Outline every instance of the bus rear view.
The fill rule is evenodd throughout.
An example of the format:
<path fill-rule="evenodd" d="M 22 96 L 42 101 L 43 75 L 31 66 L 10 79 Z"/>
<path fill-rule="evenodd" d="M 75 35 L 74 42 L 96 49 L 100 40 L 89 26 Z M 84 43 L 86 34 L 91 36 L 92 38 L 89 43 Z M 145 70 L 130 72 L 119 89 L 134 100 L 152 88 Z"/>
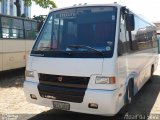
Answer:
<path fill-rule="evenodd" d="M 119 32 L 120 10 L 120 6 L 113 4 L 114 5 L 102 6 L 82 6 L 56 10 L 51 12 L 48 16 L 46 21 L 39 35 L 28 59 L 26 70 L 26 80 L 24 83 L 24 89 L 26 97 L 28 101 L 37 104 L 47 106 L 52 108 L 85 113 L 101 115 L 105 115 L 109 116 L 114 115 L 120 110 L 125 103 L 126 87 L 124 79 L 121 83 L 118 79 L 117 58 L 117 49 Z"/>

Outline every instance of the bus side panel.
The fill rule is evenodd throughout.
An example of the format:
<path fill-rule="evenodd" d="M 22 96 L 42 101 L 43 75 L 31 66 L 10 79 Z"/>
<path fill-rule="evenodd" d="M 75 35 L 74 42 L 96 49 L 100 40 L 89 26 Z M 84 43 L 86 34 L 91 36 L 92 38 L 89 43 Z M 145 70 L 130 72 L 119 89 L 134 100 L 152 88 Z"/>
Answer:
<path fill-rule="evenodd" d="M 122 95 L 124 97 L 119 97 L 119 108 L 121 108 L 124 104 L 125 98 L 124 100 L 125 96 L 126 89 L 126 85 L 125 82 L 126 84 L 127 74 L 127 65 L 128 67 L 127 58 L 126 60 L 127 56 L 125 55 L 121 55 L 123 56 L 119 56 L 118 59 L 118 80 L 120 88 L 119 91 Z"/>
<path fill-rule="evenodd" d="M 4 39 L 3 42 L 3 70 L 6 70 L 18 68 L 25 67 L 25 61 L 26 63 L 25 58 L 25 40 L 16 40 Z"/>
<path fill-rule="evenodd" d="M 26 40 L 26 50 L 25 48 L 26 54 L 26 60 L 27 62 L 28 55 L 29 55 L 35 41 L 36 40 Z"/>
<path fill-rule="evenodd" d="M 156 34 L 156 30 L 153 24 L 150 23 L 146 21 L 134 14 L 135 26 L 135 27 L 134 31 L 129 31 L 127 35 L 128 35 L 127 44 L 127 48 L 129 48 L 127 52 L 128 52 L 127 60 L 128 62 L 128 67 L 127 69 L 129 77 L 127 78 L 130 78 L 130 76 L 133 76 L 134 80 L 134 93 L 135 93 L 140 90 L 150 77 L 151 75 L 151 69 L 155 62 L 157 57 L 157 53 L 154 49 L 157 47 Z"/>
<path fill-rule="evenodd" d="M 25 67 L 25 62 L 26 64 L 25 59 L 24 55 L 25 57 L 25 52 L 20 52 L 16 53 L 7 53 L 3 54 L 3 70 L 7 70 L 19 68 Z"/>
<path fill-rule="evenodd" d="M 135 93 L 139 91 L 141 88 L 146 82 L 149 78 L 150 77 L 151 67 L 154 62 L 154 58 L 152 54 L 153 54 L 152 51 L 152 49 L 148 50 L 144 50 L 128 55 L 128 59 L 127 57 L 128 63 L 128 76 L 135 75 L 134 78 L 135 82 L 134 80 L 134 87 Z"/>
<path fill-rule="evenodd" d="M 30 52 L 32 48 L 35 41 L 36 40 L 26 40 L 26 52 Z"/>
<path fill-rule="evenodd" d="M 0 38 L 0 71 L 2 71 L 2 66 L 3 64 L 2 57 L 3 59 L 2 54 L 3 56 L 2 52 L 3 54 L 2 47 L 2 40 Z"/>

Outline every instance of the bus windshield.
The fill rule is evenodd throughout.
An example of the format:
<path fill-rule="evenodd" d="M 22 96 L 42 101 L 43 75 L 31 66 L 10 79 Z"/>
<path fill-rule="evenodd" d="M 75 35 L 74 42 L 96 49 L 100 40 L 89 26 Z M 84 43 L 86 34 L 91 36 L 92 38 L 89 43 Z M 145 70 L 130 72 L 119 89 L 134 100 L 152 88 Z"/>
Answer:
<path fill-rule="evenodd" d="M 115 34 L 117 14 L 117 8 L 115 7 L 84 7 L 80 8 L 74 8 L 51 12 L 48 17 L 39 36 L 38 37 L 31 54 L 42 53 L 46 56 L 57 57 L 69 57 L 70 54 L 73 57 L 100 57 L 101 55 L 108 57 L 112 57 L 114 49 Z"/>

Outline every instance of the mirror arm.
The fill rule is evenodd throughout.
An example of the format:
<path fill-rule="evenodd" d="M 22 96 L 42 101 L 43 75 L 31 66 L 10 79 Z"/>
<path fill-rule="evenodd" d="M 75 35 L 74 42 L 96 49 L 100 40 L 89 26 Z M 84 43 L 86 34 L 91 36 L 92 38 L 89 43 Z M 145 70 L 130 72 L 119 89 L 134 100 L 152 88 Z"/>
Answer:
<path fill-rule="evenodd" d="M 131 31 L 128 31 L 129 37 L 129 39 L 130 49 L 133 50 L 133 46 L 132 37 Z"/>

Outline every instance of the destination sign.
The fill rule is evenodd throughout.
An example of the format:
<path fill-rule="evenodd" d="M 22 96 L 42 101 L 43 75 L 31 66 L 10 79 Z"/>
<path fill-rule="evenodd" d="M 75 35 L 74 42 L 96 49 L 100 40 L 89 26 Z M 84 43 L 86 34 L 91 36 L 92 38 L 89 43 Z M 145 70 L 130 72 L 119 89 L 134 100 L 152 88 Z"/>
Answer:
<path fill-rule="evenodd" d="M 65 13 L 61 13 L 60 12 L 59 17 L 75 17 L 76 15 L 76 13 L 71 12 L 67 12 Z"/>
<path fill-rule="evenodd" d="M 69 12 L 68 10 L 67 12 L 65 11 L 63 12 L 58 13 L 54 16 L 57 18 L 64 18 L 68 17 L 66 18 L 71 17 L 75 17 L 76 15 L 76 13 L 72 11 Z"/>

